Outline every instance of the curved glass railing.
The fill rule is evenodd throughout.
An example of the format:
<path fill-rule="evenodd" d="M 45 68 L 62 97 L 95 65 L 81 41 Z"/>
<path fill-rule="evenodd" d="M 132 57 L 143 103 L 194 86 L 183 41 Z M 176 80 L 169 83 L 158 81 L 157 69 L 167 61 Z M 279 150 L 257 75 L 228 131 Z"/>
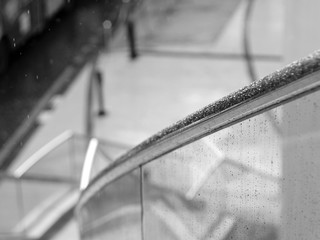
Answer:
<path fill-rule="evenodd" d="M 289 145 L 299 147 L 299 142 L 318 139 L 318 121 L 314 120 L 309 127 L 297 126 L 297 122 L 307 122 L 311 115 L 317 118 L 320 114 L 317 101 L 320 96 L 320 51 L 315 53 L 280 70 L 200 110 L 150 138 L 118 159 L 98 175 L 83 192 L 76 210 L 81 232 L 82 239 L 148 239 L 276 239 L 280 237 L 281 221 L 284 217 L 282 211 L 283 197 L 281 189 L 283 166 L 283 159 L 289 157 L 284 149 Z M 302 109 L 303 114 L 291 114 Z"/>
<path fill-rule="evenodd" d="M 0 239 L 41 239 L 59 222 L 62 217 L 73 209 L 78 200 L 81 189 L 85 187 L 92 178 L 94 177 L 128 147 L 112 142 L 107 142 L 66 131 L 55 138 L 41 148 L 17 167 L 13 167 L 6 172 L 0 173 L 1 182 L 0 183 Z"/>

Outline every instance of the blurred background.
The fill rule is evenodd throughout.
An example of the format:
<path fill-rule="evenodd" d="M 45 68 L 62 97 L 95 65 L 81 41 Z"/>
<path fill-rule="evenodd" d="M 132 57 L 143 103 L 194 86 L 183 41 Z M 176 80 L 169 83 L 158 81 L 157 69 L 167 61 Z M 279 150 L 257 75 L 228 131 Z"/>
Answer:
<path fill-rule="evenodd" d="M 184 146 L 129 173 L 106 188 L 74 212 L 80 197 L 94 178 L 121 156 L 141 142 L 192 113 L 256 81 L 294 61 L 318 49 L 320 35 L 317 30 L 319 1 L 313 0 L 307 3 L 296 0 L 95 0 L 0 0 L 0 230 L 0 239 L 108 239 L 236 239 L 318 239 L 319 206 L 318 187 L 318 135 L 319 128 L 318 93 L 275 108 Z M 142 198 L 147 209 L 143 210 Z"/>

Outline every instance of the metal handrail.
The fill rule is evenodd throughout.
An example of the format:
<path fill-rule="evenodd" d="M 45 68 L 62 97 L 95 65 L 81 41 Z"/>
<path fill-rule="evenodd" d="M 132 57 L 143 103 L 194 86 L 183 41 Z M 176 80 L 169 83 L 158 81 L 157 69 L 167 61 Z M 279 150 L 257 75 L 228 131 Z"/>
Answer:
<path fill-rule="evenodd" d="M 320 50 L 299 61 L 294 62 L 281 70 L 273 73 L 258 81 L 256 81 L 216 102 L 207 106 L 148 139 L 118 159 L 112 164 L 97 175 L 91 182 L 81 196 L 77 208 L 78 212 L 91 198 L 108 184 L 127 173 L 157 158 L 208 135 L 228 127 L 281 105 L 316 91 L 320 89 Z"/>
<path fill-rule="evenodd" d="M 72 131 L 68 130 L 56 137 L 45 145 L 32 155 L 17 168 L 17 169 L 13 170 L 12 175 L 13 175 L 18 178 L 22 176 L 31 168 L 44 157 L 70 139 L 75 135 Z"/>

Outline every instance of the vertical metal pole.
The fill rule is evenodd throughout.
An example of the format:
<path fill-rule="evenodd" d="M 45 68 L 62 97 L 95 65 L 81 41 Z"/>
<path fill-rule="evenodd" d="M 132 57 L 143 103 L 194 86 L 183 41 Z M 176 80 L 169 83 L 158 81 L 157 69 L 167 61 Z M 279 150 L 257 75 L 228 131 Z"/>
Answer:
<path fill-rule="evenodd" d="M 92 93 L 93 87 L 92 85 L 93 81 L 92 77 L 94 77 L 94 72 L 92 72 L 90 76 L 87 94 L 87 98 L 86 113 L 86 133 L 87 137 L 91 138 L 93 133 L 92 114 Z M 93 68 L 95 68 L 95 62 L 93 65 Z M 92 69 L 92 71 L 95 71 L 95 69 Z"/>
<path fill-rule="evenodd" d="M 104 104 L 103 84 L 102 73 L 100 71 L 96 70 L 95 71 L 95 79 L 97 91 L 99 108 L 98 113 L 99 116 L 105 116 L 106 114 L 106 112 Z"/>
<path fill-rule="evenodd" d="M 128 17 L 127 26 L 127 37 L 129 46 L 130 54 L 130 58 L 133 60 L 137 58 L 138 56 L 137 50 L 136 48 L 135 29 L 135 25 L 132 17 L 130 16 Z"/>

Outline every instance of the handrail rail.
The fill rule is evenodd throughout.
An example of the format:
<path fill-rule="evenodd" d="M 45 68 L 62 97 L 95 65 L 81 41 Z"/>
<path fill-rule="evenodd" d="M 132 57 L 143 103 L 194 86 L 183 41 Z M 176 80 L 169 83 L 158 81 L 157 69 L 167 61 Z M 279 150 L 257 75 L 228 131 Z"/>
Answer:
<path fill-rule="evenodd" d="M 316 91 L 320 89 L 320 51 L 317 51 L 312 54 L 283 68 L 284 69 L 275 72 L 258 81 L 253 82 L 249 85 L 194 113 L 182 120 L 151 137 L 119 158 L 112 164 L 97 175 L 91 182 L 81 196 L 77 208 L 78 212 L 84 204 L 106 185 L 125 174 L 155 159 L 187 144 L 249 118 L 293 100 Z"/>
<path fill-rule="evenodd" d="M 45 156 L 58 147 L 67 141 L 74 136 L 73 132 L 69 130 L 67 130 L 61 134 L 56 137 L 45 145 L 32 155 L 25 161 L 15 170 L 11 174 L 18 178 L 19 178 L 33 166 Z"/>

